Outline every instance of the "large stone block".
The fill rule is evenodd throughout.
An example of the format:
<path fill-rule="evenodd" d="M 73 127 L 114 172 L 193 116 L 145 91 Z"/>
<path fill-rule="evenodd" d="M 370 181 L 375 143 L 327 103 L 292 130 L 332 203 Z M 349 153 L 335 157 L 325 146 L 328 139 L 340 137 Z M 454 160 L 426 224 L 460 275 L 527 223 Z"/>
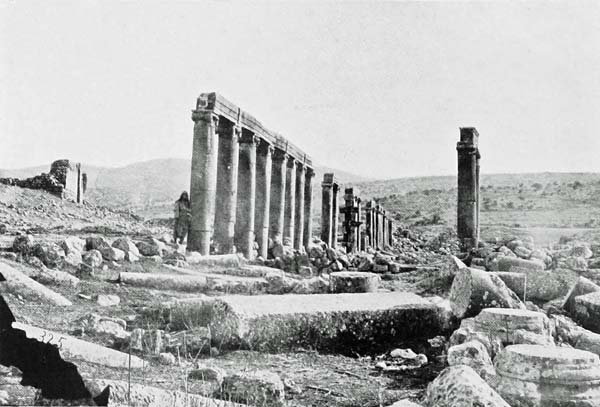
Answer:
<path fill-rule="evenodd" d="M 516 271 L 512 269 L 516 267 L 522 269 L 526 269 L 532 271 L 542 271 L 546 268 L 543 262 L 535 260 L 527 260 L 515 257 L 500 256 L 497 261 L 497 265 L 498 271 Z"/>
<path fill-rule="evenodd" d="M 596 333 L 600 333 L 600 292 L 595 292 L 575 297 L 575 317 L 582 325 L 584 327 Z"/>
<path fill-rule="evenodd" d="M 600 361 L 597 355 L 585 351 L 563 347 L 547 347 L 536 345 L 512 345 L 504 349 L 495 359 L 495 365 L 497 373 L 497 380 L 495 387 L 499 394 L 513 407 L 596 407 L 600 405 Z"/>
<path fill-rule="evenodd" d="M 437 335 L 445 323 L 441 319 L 438 307 L 423 298 L 411 293 L 392 292 L 386 293 L 292 295 L 225 296 L 212 299 L 186 300 L 185 305 L 190 312 L 208 316 L 213 342 L 234 350 L 241 347 L 266 351 L 279 351 L 301 346 L 350 354 L 352 350 L 360 351 L 374 348 L 385 343 L 397 342 L 403 339 L 425 338 Z"/>

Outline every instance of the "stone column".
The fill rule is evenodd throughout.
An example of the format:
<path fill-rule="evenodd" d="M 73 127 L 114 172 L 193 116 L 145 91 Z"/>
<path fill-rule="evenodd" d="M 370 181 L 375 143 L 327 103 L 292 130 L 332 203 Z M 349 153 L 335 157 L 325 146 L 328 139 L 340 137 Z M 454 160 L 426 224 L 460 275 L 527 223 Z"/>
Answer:
<path fill-rule="evenodd" d="M 286 176 L 285 201 L 284 239 L 284 240 L 289 239 L 291 245 L 294 245 L 295 221 L 296 197 L 296 161 L 292 156 L 288 161 Z"/>
<path fill-rule="evenodd" d="M 375 205 L 374 210 L 374 216 L 373 214 L 374 220 L 374 239 L 375 245 L 374 243 L 374 248 L 378 248 L 380 243 L 379 239 L 380 235 L 380 212 L 379 205 Z"/>
<path fill-rule="evenodd" d="M 382 228 L 382 232 L 381 245 L 382 249 L 384 249 L 387 243 L 387 220 L 386 211 L 382 209 L 382 223 L 381 221 Z"/>
<path fill-rule="evenodd" d="M 480 156 L 478 149 L 478 138 L 479 134 L 475 128 L 460 128 L 460 140 L 457 144 L 458 162 L 458 192 L 457 215 L 457 232 L 463 251 L 467 251 L 478 246 L 478 196 L 479 174 L 477 162 Z"/>
<path fill-rule="evenodd" d="M 254 257 L 253 248 L 255 239 L 254 224 L 256 189 L 256 149 L 259 138 L 256 135 L 246 129 L 242 129 L 242 133 L 240 141 L 238 180 L 237 208 L 235 234 L 235 240 L 238 251 L 242 252 L 247 259 L 251 259 Z"/>
<path fill-rule="evenodd" d="M 209 254 L 215 214 L 215 204 L 217 175 L 218 141 L 217 129 L 219 118 L 210 111 L 195 110 L 191 115 L 194 122 L 194 132 L 191 174 L 190 196 L 191 202 L 191 212 L 192 216 L 187 247 L 188 251 L 197 251 L 204 256 Z"/>
<path fill-rule="evenodd" d="M 332 240 L 331 247 L 336 249 L 337 245 L 337 240 L 339 224 L 339 204 L 338 199 L 339 185 L 336 183 L 334 183 L 333 188 L 333 201 L 332 206 L 333 210 L 332 219 Z"/>
<path fill-rule="evenodd" d="M 236 126 L 231 123 L 222 123 L 219 132 L 218 167 L 218 171 L 216 191 L 217 200 L 219 207 L 215 214 L 215 235 L 214 239 L 220 253 L 233 253 L 234 249 L 234 236 L 236 220 L 239 150 L 239 141 L 241 130 L 239 126 Z"/>
<path fill-rule="evenodd" d="M 373 201 L 368 201 L 366 205 L 365 212 L 365 224 L 367 245 L 374 248 L 373 228 L 374 230 L 373 217 Z"/>
<path fill-rule="evenodd" d="M 321 240 L 331 247 L 332 245 L 332 236 L 333 206 L 333 200 L 334 174 L 330 173 L 325 173 L 322 184 L 322 200 L 321 223 Z"/>
<path fill-rule="evenodd" d="M 305 248 L 310 243 L 312 236 L 312 195 L 313 193 L 312 182 L 315 174 L 313 169 L 307 167 L 306 174 L 305 184 L 304 199 L 304 221 L 303 244 Z"/>
<path fill-rule="evenodd" d="M 296 174 L 296 190 L 295 194 L 296 198 L 295 213 L 295 225 L 294 240 L 293 244 L 294 248 L 299 249 L 303 246 L 304 223 L 305 193 L 305 188 L 306 168 L 305 164 L 298 164 Z"/>
<path fill-rule="evenodd" d="M 393 223 L 392 219 L 388 219 L 388 231 L 389 229 L 388 238 L 388 243 L 391 247 L 393 244 Z"/>
<path fill-rule="evenodd" d="M 361 198 L 356 198 L 356 210 L 354 214 L 355 228 L 354 232 L 356 237 L 355 250 L 359 251 L 364 250 L 362 237 L 363 223 L 361 217 L 362 211 Z"/>
<path fill-rule="evenodd" d="M 272 160 L 273 146 L 262 139 L 257 151 L 257 161 L 256 200 L 255 227 L 257 240 L 259 247 L 259 254 L 263 259 L 267 258 L 268 253 L 270 214 L 271 181 L 272 169 Z"/>
<path fill-rule="evenodd" d="M 271 196 L 270 203 L 270 234 L 272 239 L 283 242 L 285 205 L 286 178 L 286 174 L 288 155 L 281 150 L 275 149 L 272 156 Z"/>

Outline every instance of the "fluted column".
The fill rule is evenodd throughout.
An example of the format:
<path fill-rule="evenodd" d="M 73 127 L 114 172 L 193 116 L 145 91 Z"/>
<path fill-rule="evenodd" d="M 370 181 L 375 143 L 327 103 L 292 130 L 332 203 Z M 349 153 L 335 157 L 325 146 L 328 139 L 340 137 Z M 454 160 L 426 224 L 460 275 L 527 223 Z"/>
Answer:
<path fill-rule="evenodd" d="M 222 124 L 219 134 L 218 169 L 216 192 L 217 200 L 219 207 L 215 214 L 215 235 L 214 240 L 219 249 L 219 253 L 233 253 L 234 247 L 234 237 L 236 220 L 237 204 L 238 169 L 239 155 L 239 141 L 241 130 L 239 126 L 235 126 L 231 123 L 226 124 Z"/>
<path fill-rule="evenodd" d="M 290 157 L 287 167 L 286 178 L 285 210 L 284 233 L 284 239 L 288 238 L 293 246 L 294 241 L 295 225 L 296 195 L 296 167 L 297 163 L 294 158 Z"/>
<path fill-rule="evenodd" d="M 257 151 L 257 160 L 256 201 L 255 226 L 256 232 L 256 236 L 259 247 L 259 255 L 265 259 L 267 259 L 268 251 L 270 216 L 271 183 L 272 165 L 272 160 L 273 146 L 262 139 Z"/>
<path fill-rule="evenodd" d="M 308 245 L 312 237 L 312 206 L 313 202 L 312 199 L 313 189 L 312 185 L 313 179 L 315 174 L 313 169 L 307 167 L 306 174 L 305 184 L 304 201 L 304 221 L 303 244 L 305 248 Z"/>
<path fill-rule="evenodd" d="M 283 241 L 285 206 L 286 175 L 288 155 L 281 150 L 275 149 L 272 156 L 271 194 L 270 205 L 270 237 L 275 240 Z"/>
<path fill-rule="evenodd" d="M 295 228 L 293 245 L 295 249 L 300 249 L 303 245 L 304 224 L 305 194 L 305 188 L 306 166 L 302 163 L 298 163 L 296 171 L 296 188 L 295 197 L 296 201 L 295 210 Z"/>
<path fill-rule="evenodd" d="M 240 143 L 238 177 L 237 212 L 236 217 L 235 240 L 238 251 L 242 252 L 247 259 L 254 258 L 253 247 L 255 239 L 254 224 L 256 189 L 256 148 L 258 140 L 257 136 L 251 132 L 243 128 Z"/>
<path fill-rule="evenodd" d="M 475 128 L 460 128 L 460 140 L 457 144 L 458 164 L 458 192 L 457 215 L 457 233 L 463 250 L 467 251 L 478 246 L 478 222 L 479 216 L 478 212 L 479 167 L 478 163 L 480 156 L 478 148 L 478 138 L 479 134 Z"/>
<path fill-rule="evenodd" d="M 191 221 L 187 249 L 191 251 L 197 251 L 204 255 L 208 255 L 210 251 L 211 240 L 215 215 L 215 206 L 217 175 L 218 143 L 217 129 L 219 118 L 210 111 L 195 110 L 191 115 L 194 122 L 194 131 L 190 189 L 191 209 Z"/>

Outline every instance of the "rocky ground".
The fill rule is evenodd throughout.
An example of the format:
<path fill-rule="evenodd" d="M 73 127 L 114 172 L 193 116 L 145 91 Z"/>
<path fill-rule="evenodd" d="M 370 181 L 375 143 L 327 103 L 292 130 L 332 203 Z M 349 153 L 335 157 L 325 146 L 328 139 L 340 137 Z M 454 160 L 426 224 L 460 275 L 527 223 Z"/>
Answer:
<path fill-rule="evenodd" d="M 74 362 L 89 389 L 107 384 L 99 379 L 146 386 L 256 405 L 298 405 L 383 406 L 405 399 L 431 406 L 451 405 L 452 391 L 439 390 L 474 383 L 463 391 L 491 394 L 484 405 L 503 406 L 503 401 L 490 386 L 501 393 L 512 386 L 502 379 L 502 367 L 532 351 L 505 347 L 520 344 L 575 348 L 600 354 L 595 292 L 600 292 L 600 238 L 594 233 L 563 239 L 552 245 L 536 244 L 532 236 L 514 235 L 508 230 L 484 236 L 486 241 L 474 252 L 460 255 L 453 229 L 438 227 L 397 230 L 394 246 L 350 256 L 315 239 L 304 254 L 283 243 L 272 246 L 273 260 L 259 260 L 250 264 L 235 255 L 208 258 L 184 251 L 186 247 L 171 243 L 168 225 L 144 221 L 132 214 L 65 201 L 42 192 L 0 185 L 0 272 L 8 281 L 0 284 L 2 296 L 29 337 L 68 349 L 72 337 L 103 347 L 65 358 Z M 285 351 L 263 352 L 245 342 L 236 347 L 219 339 L 216 328 L 208 324 L 207 305 L 224 295 L 326 294 L 332 292 L 411 292 L 424 296 L 444 317 L 445 328 L 424 338 L 373 341 L 371 347 L 348 345 L 341 351 L 328 349 L 299 340 Z M 23 373 L 18 368 L 1 368 L 0 403 L 28 405 L 43 395 L 33 387 L 18 385 Z M 505 338 L 507 330 L 496 332 L 483 309 L 497 306 L 516 309 L 518 314 L 501 317 L 516 321 L 514 337 Z M 102 359 L 105 348 L 123 352 L 115 355 Z M 491 295 L 477 296 L 481 283 Z M 464 263 L 451 258 L 459 254 Z"/>

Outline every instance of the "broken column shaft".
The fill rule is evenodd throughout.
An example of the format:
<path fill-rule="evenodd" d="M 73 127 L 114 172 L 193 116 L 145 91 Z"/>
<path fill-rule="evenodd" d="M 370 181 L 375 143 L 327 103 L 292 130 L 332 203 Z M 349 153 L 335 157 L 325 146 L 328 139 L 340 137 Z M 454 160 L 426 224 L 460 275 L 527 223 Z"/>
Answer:
<path fill-rule="evenodd" d="M 478 246 L 479 234 L 479 164 L 480 154 L 478 148 L 478 140 L 479 134 L 475 128 L 469 127 L 460 129 L 460 140 L 457 144 L 458 162 L 458 191 L 457 214 L 457 234 L 462 246 L 462 250 L 467 251 Z"/>
<path fill-rule="evenodd" d="M 321 240 L 325 242 L 328 246 L 333 247 L 336 234 L 337 220 L 334 225 L 334 220 L 336 216 L 337 194 L 338 187 L 335 181 L 333 173 L 325 173 L 322 184 L 322 203 L 321 226 Z"/>

